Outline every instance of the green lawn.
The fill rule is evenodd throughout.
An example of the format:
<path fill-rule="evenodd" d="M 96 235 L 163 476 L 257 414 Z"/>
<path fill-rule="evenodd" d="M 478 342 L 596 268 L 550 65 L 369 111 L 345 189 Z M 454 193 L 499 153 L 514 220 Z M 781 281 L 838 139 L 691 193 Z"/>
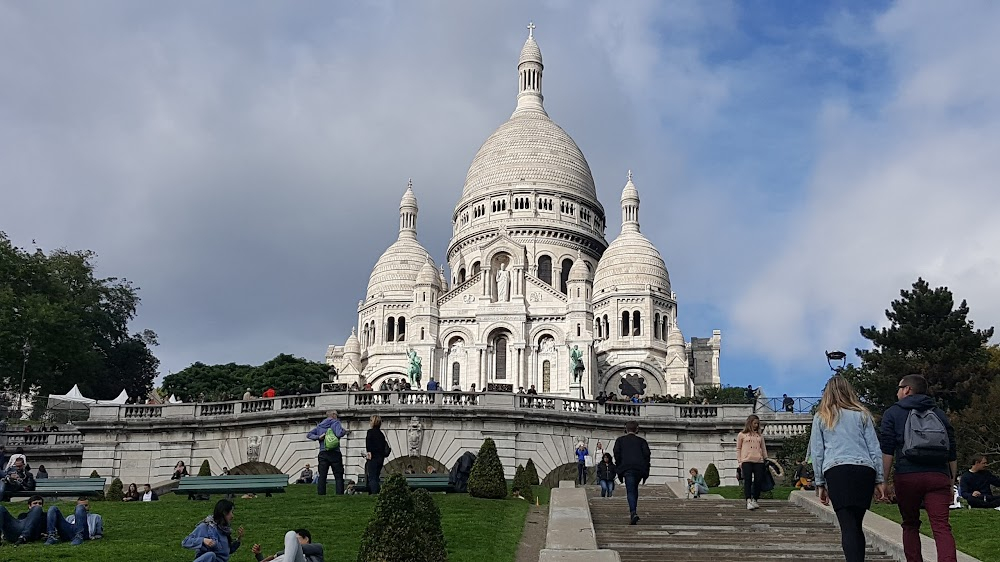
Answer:
<path fill-rule="evenodd" d="M 985 562 L 1000 562 L 1000 536 L 996 533 L 1000 525 L 1000 513 L 994 510 L 986 509 L 962 509 L 950 511 L 950 523 L 959 550 Z M 897 506 L 886 504 L 874 504 L 870 511 L 899 523 L 901 519 Z M 928 536 L 933 536 L 925 512 L 922 512 L 922 533 Z"/>
<path fill-rule="evenodd" d="M 744 499 L 743 486 L 722 486 L 710 489 L 710 493 L 719 494 L 728 499 Z M 787 500 L 791 492 L 796 489 L 793 487 L 787 487 L 779 486 L 774 488 L 771 492 L 766 492 L 761 495 L 761 499 L 780 499 Z"/>
<path fill-rule="evenodd" d="M 212 502 L 194 501 L 170 493 L 155 503 L 92 502 L 92 512 L 103 515 L 105 538 L 74 547 L 66 543 L 48 547 L 38 543 L 15 547 L 5 544 L 0 547 L 0 562 L 36 562 L 40 560 L 72 560 L 78 562 L 111 562 L 133 560 L 152 562 L 190 562 L 194 557 L 194 551 L 182 549 L 180 543 L 206 515 L 210 515 L 214 504 L 222 496 L 213 496 Z M 231 559 L 235 562 L 247 562 L 254 559 L 249 546 L 258 541 L 267 553 L 279 550 L 284 533 L 295 528 L 309 528 L 315 541 L 326 545 L 326 560 L 352 561 L 356 559 L 362 533 L 374 507 L 374 498 L 366 495 L 317 497 L 313 486 L 289 486 L 287 494 L 275 494 L 272 498 L 236 499 L 234 526 L 245 526 L 244 544 Z M 450 562 L 482 562 L 487 552 L 491 561 L 513 561 L 529 507 L 524 500 L 480 500 L 464 494 L 433 494 L 441 511 Z M 16 515 L 24 511 L 25 503 L 4 504 Z M 72 512 L 74 503 L 59 502 L 62 513 Z"/>

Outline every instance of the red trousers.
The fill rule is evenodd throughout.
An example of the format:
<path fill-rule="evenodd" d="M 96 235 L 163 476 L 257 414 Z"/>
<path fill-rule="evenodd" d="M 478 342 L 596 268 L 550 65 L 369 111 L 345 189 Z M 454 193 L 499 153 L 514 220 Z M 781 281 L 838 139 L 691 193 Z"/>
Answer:
<path fill-rule="evenodd" d="M 936 545 L 938 562 L 957 562 L 956 547 L 949 521 L 949 507 L 953 498 L 951 479 L 943 473 L 931 472 L 895 474 L 895 489 L 898 506 L 902 519 L 903 545 L 907 562 L 923 562 L 919 531 L 921 524 L 920 514 L 921 502 L 926 510 Z"/>

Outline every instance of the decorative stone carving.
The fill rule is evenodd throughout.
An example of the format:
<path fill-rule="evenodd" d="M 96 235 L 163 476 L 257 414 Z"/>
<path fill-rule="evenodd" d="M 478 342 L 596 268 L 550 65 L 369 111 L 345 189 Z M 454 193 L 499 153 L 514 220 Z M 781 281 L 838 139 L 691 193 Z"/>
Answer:
<path fill-rule="evenodd" d="M 252 436 L 248 439 L 247 456 L 247 462 L 255 463 L 259 461 L 261 442 L 261 437 L 257 436 Z"/>
<path fill-rule="evenodd" d="M 497 287 L 498 302 L 509 302 L 510 298 L 510 273 L 506 268 L 506 263 L 501 263 L 501 264 L 496 277 Z"/>
<path fill-rule="evenodd" d="M 423 433 L 422 425 L 418 417 L 412 416 L 407 429 L 407 439 L 409 451 L 409 456 L 419 456 Z"/>

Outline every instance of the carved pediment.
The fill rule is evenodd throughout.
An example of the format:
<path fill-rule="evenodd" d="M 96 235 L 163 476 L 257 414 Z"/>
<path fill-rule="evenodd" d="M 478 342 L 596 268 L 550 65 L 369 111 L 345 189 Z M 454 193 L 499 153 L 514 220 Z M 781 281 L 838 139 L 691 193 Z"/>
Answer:
<path fill-rule="evenodd" d="M 525 296 L 528 303 L 529 307 L 533 305 L 558 304 L 564 305 L 569 302 L 567 296 L 556 290 L 548 284 L 533 276 L 525 274 L 526 286 Z"/>

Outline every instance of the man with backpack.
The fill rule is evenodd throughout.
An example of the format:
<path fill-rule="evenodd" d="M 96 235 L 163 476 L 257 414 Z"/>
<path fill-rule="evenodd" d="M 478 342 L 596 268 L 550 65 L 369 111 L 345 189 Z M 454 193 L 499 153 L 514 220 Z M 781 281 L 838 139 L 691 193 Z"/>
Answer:
<path fill-rule="evenodd" d="M 326 486 L 329 469 L 332 467 L 335 481 L 335 493 L 342 496 L 345 490 L 344 483 L 344 470 L 343 459 L 340 447 L 340 439 L 347 435 L 349 431 L 342 427 L 335 410 L 327 411 L 327 417 L 322 421 L 307 435 L 307 439 L 319 441 L 317 493 L 321 496 L 326 495 Z"/>
<path fill-rule="evenodd" d="M 942 562 L 956 562 L 956 547 L 949 521 L 949 506 L 952 501 L 952 483 L 957 475 L 956 446 L 954 430 L 944 412 L 935 406 L 933 399 L 926 395 L 928 384 L 923 376 L 914 374 L 902 377 L 897 387 L 897 403 L 889 407 L 884 414 L 881 426 L 881 444 L 884 472 L 887 476 L 895 461 L 895 491 L 902 522 L 904 552 L 907 560 L 922 560 L 919 528 L 921 524 L 920 515 L 921 503 L 925 507 L 935 540 L 938 560 Z"/>

